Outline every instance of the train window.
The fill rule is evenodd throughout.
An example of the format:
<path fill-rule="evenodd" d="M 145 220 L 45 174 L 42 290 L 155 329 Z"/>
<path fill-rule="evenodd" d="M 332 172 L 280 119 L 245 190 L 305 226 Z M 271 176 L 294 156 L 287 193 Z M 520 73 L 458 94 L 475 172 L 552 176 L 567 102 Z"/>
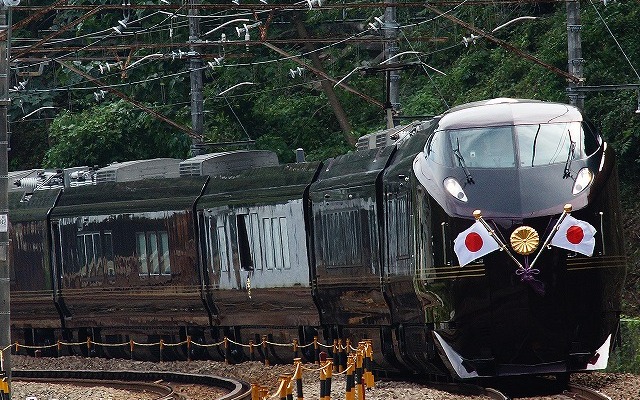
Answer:
<path fill-rule="evenodd" d="M 515 155 L 513 143 L 513 135 L 511 127 L 507 126 L 501 127 L 483 127 L 453 130 L 447 131 L 449 140 L 450 151 L 456 166 L 463 166 L 479 168 L 511 168 L 515 167 Z"/>
<path fill-rule="evenodd" d="M 158 249 L 157 236 L 155 232 L 150 232 L 148 235 L 148 245 L 150 269 L 150 273 L 153 275 L 158 275 L 160 272 L 160 268 L 158 254 Z"/>
<path fill-rule="evenodd" d="M 261 238 L 259 226 L 259 218 L 257 213 L 252 213 L 248 216 L 249 222 L 249 235 L 253 257 L 254 267 L 255 270 L 262 270 L 263 268 L 262 250 L 261 243 Z"/>
<path fill-rule="evenodd" d="M 287 221 L 285 217 L 279 217 L 280 234 L 282 239 L 281 241 L 282 261 L 282 266 L 284 270 L 290 269 L 289 246 L 288 230 Z"/>
<path fill-rule="evenodd" d="M 106 272 L 108 276 L 115 276 L 115 271 L 113 250 L 112 232 L 103 232 L 103 255 L 105 259 L 106 263 Z"/>
<path fill-rule="evenodd" d="M 322 254 L 326 262 L 327 267 L 361 266 L 363 264 L 362 257 L 363 240 L 362 225 L 359 209 L 328 212 L 321 214 L 322 244 Z"/>
<path fill-rule="evenodd" d="M 78 235 L 77 238 L 77 242 L 78 266 L 80 269 L 81 275 L 86 275 L 86 261 L 85 242 L 84 244 L 85 239 L 85 235 Z"/>
<path fill-rule="evenodd" d="M 584 133 L 583 126 L 580 122 L 571 122 L 569 123 L 562 123 L 519 125 L 515 127 L 518 141 L 520 165 L 529 167 L 563 163 L 570 159 L 582 159 L 593 153 L 599 146 L 597 137 L 591 131 Z"/>
<path fill-rule="evenodd" d="M 226 215 L 221 215 L 217 216 L 209 216 L 207 220 L 207 227 L 207 260 L 210 270 L 213 275 L 218 275 L 222 272 L 228 272 L 232 262 L 231 256 L 234 254 L 229 249 L 230 244 L 229 239 L 232 236 L 227 232 L 230 230 L 228 226 L 228 219 Z M 236 231 L 234 228 L 232 234 Z"/>
<path fill-rule="evenodd" d="M 450 153 L 446 151 L 447 146 L 445 145 L 446 141 L 446 133 L 442 131 L 434 133 L 431 137 L 426 146 L 426 152 L 425 150 L 426 157 L 433 161 L 435 163 L 442 165 L 450 166 L 451 162 Z"/>
<path fill-rule="evenodd" d="M 149 232 L 136 232 L 136 250 L 138 255 L 139 265 L 139 275 L 142 277 L 152 275 L 171 275 L 171 270 L 168 240 L 168 233 L 165 231 L 153 231 Z"/>
<path fill-rule="evenodd" d="M 169 255 L 168 234 L 167 232 L 159 232 L 160 237 L 159 238 L 159 252 L 161 269 L 161 273 L 169 275 L 171 274 L 171 267 Z"/>
<path fill-rule="evenodd" d="M 88 277 L 101 276 L 102 274 L 99 263 L 99 259 L 102 255 L 100 237 L 100 233 L 86 233 L 77 235 L 77 252 L 78 256 L 77 258 L 81 276 Z"/>
<path fill-rule="evenodd" d="M 264 247 L 264 263 L 267 270 L 273 270 L 275 264 L 275 260 L 274 243 L 273 237 L 272 218 L 263 218 L 263 233 L 264 241 L 263 239 Z"/>
<path fill-rule="evenodd" d="M 278 270 L 283 270 L 282 243 L 282 239 L 280 225 L 280 220 L 277 218 L 272 218 L 272 224 L 271 222 L 272 231 L 271 235 L 273 239 L 274 243 L 273 250 L 274 267 Z"/>
<path fill-rule="evenodd" d="M 584 142 L 585 153 L 588 157 L 597 151 L 601 144 L 601 138 L 593 124 L 589 120 L 584 120 L 582 124 L 583 133 L 584 137 Z"/>
<path fill-rule="evenodd" d="M 228 272 L 230 263 L 229 258 L 229 254 L 227 246 L 227 238 L 225 226 L 221 225 L 216 227 L 217 238 L 217 242 L 219 254 L 219 258 L 220 268 L 222 272 Z"/>
<path fill-rule="evenodd" d="M 238 249 L 240 260 L 240 267 L 245 270 L 249 271 L 253 270 L 253 263 L 251 253 L 249 240 L 249 236 L 247 224 L 248 215 L 244 214 L 236 215 L 237 230 L 238 236 Z"/>
<path fill-rule="evenodd" d="M 256 256 L 256 260 L 260 264 L 259 269 L 265 268 L 269 270 L 278 269 L 276 270 L 290 269 L 289 244 L 287 221 L 285 217 L 263 217 L 260 234 L 251 234 L 252 240 L 256 241 L 252 247 Z M 259 248 L 259 240 L 263 243 L 263 247 Z M 257 223 L 257 214 L 255 217 Z"/>
<path fill-rule="evenodd" d="M 144 232 L 136 232 L 136 248 L 138 256 L 139 264 L 139 275 L 148 275 L 147 255 L 146 240 L 146 236 Z"/>
<path fill-rule="evenodd" d="M 405 274 L 410 273 L 411 265 L 411 236 L 409 220 L 411 211 L 410 210 L 409 197 L 407 193 L 398 194 L 393 193 L 388 196 L 387 207 L 387 228 L 388 242 L 389 272 L 395 274 Z"/>
<path fill-rule="evenodd" d="M 101 260 L 103 255 L 100 237 L 100 233 L 92 233 L 92 242 L 93 246 L 92 253 L 92 257 L 90 265 L 90 270 L 89 272 L 90 276 L 96 276 L 101 277 L 104 275 L 103 270 L 103 266 Z"/>
<path fill-rule="evenodd" d="M 209 218 L 207 220 L 206 239 L 208 255 L 206 256 L 209 270 L 213 275 L 219 274 L 220 270 L 220 266 L 216 235 L 214 234 L 215 224 L 215 219 Z"/>

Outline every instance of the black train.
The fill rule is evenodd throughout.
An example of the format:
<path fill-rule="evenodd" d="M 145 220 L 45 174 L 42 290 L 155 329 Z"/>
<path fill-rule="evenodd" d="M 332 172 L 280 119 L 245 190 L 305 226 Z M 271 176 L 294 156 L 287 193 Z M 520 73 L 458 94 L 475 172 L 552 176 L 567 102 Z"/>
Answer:
<path fill-rule="evenodd" d="M 92 174 L 84 168 L 30 177 L 13 174 L 19 185 L 10 194 L 12 332 L 15 340 L 36 345 L 92 340 L 100 343 L 155 342 L 178 343 L 189 335 L 195 343 L 214 343 L 226 336 L 239 343 L 260 343 L 264 334 L 272 342 L 309 344 L 315 335 L 328 344 L 335 338 L 372 338 L 378 368 L 470 377 L 572 372 L 605 367 L 617 328 L 626 260 L 623 254 L 614 153 L 576 109 L 566 105 L 523 100 L 498 99 L 459 106 L 434 119 L 398 127 L 360 138 L 358 151 L 318 163 L 279 165 L 273 153 L 258 151 L 218 153 L 182 160 L 161 159 L 115 164 Z M 93 347 L 108 356 L 129 357 L 128 345 Z M 194 346 L 195 356 L 217 358 L 224 356 L 217 347 Z M 292 349 L 271 346 L 272 357 L 290 358 Z M 238 361 L 248 358 L 247 348 L 233 345 L 233 357 Z M 184 357 L 185 345 L 167 348 L 165 356 Z M 135 355 L 152 358 L 156 348 L 138 346 Z M 562 212 L 566 204 L 573 205 L 571 217 Z M 71 351 L 86 352 L 86 347 L 78 346 Z M 571 242 L 565 249 L 558 239 Z M 575 225 L 583 228 L 576 237 Z"/>

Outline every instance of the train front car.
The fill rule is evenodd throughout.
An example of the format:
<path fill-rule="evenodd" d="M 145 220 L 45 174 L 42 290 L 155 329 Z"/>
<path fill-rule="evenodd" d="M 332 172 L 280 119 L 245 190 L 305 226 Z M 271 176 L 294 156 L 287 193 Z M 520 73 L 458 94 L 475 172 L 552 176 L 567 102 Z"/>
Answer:
<path fill-rule="evenodd" d="M 576 108 L 568 105 L 524 100 L 496 99 L 454 108 L 442 116 L 422 151 L 413 161 L 418 193 L 425 188 L 429 212 L 419 211 L 416 215 L 429 214 L 433 257 L 424 257 L 418 269 L 418 288 L 425 298 L 437 300 L 424 302 L 427 321 L 433 323 L 433 339 L 442 359 L 454 376 L 465 378 L 528 374 L 556 374 L 566 378 L 570 372 L 605 368 L 618 327 L 622 286 L 626 263 L 620 229 L 617 178 L 613 152 Z"/>

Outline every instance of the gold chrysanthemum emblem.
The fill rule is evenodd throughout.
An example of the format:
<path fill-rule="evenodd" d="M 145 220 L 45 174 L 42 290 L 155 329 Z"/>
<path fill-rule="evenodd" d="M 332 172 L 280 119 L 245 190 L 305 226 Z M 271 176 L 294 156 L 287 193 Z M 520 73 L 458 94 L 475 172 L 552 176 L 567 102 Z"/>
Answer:
<path fill-rule="evenodd" d="M 523 226 L 518 228 L 511 234 L 510 238 L 510 242 L 513 250 L 519 254 L 524 255 L 528 255 L 534 252 L 537 248 L 539 244 L 539 235 L 535 229 L 528 226 Z"/>

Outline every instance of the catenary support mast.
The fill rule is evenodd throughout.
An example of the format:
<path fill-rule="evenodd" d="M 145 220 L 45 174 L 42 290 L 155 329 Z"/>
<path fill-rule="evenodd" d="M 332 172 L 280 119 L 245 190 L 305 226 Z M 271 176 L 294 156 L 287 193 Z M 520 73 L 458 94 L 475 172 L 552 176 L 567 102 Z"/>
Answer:
<path fill-rule="evenodd" d="M 579 0 L 566 0 L 567 20 L 568 56 L 568 72 L 581 80 L 579 82 L 570 82 L 570 88 L 583 86 L 584 82 L 583 68 L 584 60 L 582 57 L 581 38 L 581 28 L 580 7 Z M 583 92 L 569 90 L 570 104 L 582 109 L 584 108 L 584 100 L 585 96 Z"/>
<path fill-rule="evenodd" d="M 11 34 L 10 25 L 7 21 L 7 16 L 11 9 L 3 1 L 0 5 L 0 32 L 6 33 L 0 43 L 0 167 L 0 345 L 1 349 L 10 348 L 11 343 L 10 328 L 10 276 L 8 254 L 8 148 L 8 106 L 10 102 L 8 93 L 9 81 L 9 58 Z M 2 358 L 2 372 L 6 375 L 10 388 L 11 367 L 10 351 L 5 351 Z"/>
<path fill-rule="evenodd" d="M 390 6 L 385 8 L 383 29 L 385 41 L 384 58 L 386 60 L 398 54 L 399 46 L 398 40 L 399 26 L 396 19 L 397 12 L 396 7 L 396 0 L 389 0 Z M 394 127 L 393 116 L 398 112 L 400 107 L 399 98 L 399 91 L 400 71 L 396 70 L 387 71 L 386 77 L 387 89 L 387 98 L 385 104 L 387 125 L 388 129 Z"/>
<path fill-rule="evenodd" d="M 191 156 L 196 156 L 204 153 L 203 144 L 204 123 L 203 104 L 203 67 L 202 56 L 200 53 L 200 47 L 195 45 L 200 39 L 200 23 L 197 6 L 200 4 L 200 0 L 189 0 L 190 7 L 189 10 L 189 41 L 190 49 L 189 54 L 191 101 L 191 108 L 192 130 L 193 132 L 191 150 Z"/>

